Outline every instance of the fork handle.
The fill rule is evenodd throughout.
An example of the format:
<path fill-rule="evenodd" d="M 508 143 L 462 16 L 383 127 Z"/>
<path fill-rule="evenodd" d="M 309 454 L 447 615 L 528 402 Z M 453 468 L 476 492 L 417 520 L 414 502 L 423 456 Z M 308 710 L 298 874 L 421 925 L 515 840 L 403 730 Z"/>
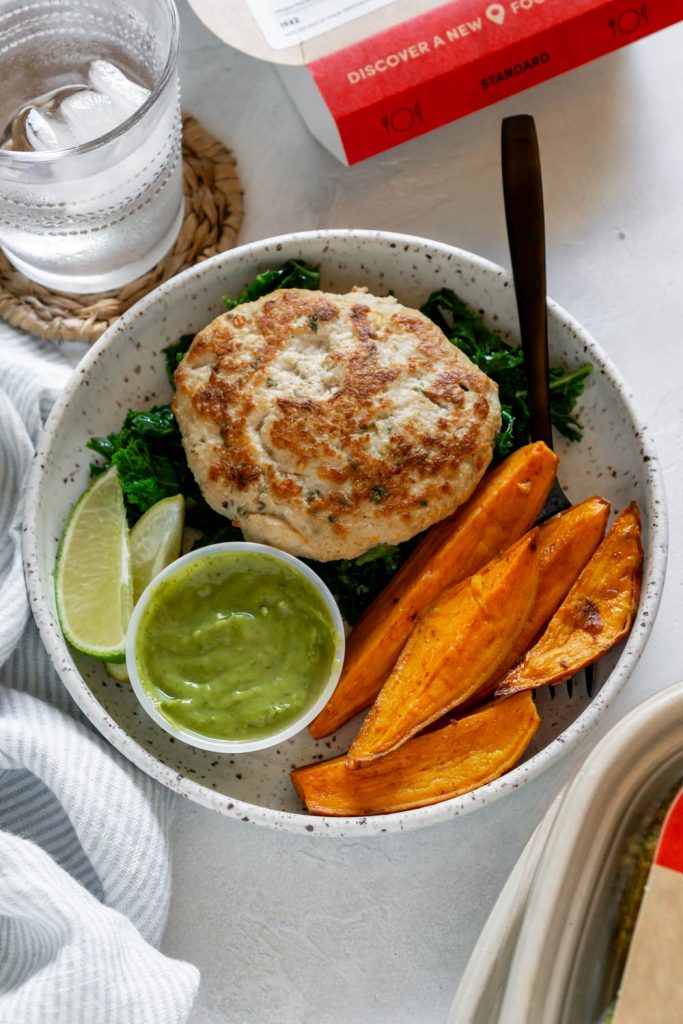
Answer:
<path fill-rule="evenodd" d="M 501 143 L 504 202 L 508 235 L 528 387 L 531 439 L 544 442 L 553 449 L 549 389 L 545 240 L 543 196 L 538 142 L 534 121 L 530 115 L 518 115 L 503 119 Z"/>

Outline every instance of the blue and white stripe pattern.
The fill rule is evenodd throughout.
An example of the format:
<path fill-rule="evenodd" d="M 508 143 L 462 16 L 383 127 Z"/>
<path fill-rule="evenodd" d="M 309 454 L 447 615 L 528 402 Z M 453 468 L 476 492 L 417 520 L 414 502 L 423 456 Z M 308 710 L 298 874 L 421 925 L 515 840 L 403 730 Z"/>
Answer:
<path fill-rule="evenodd" d="M 56 394 L 69 377 L 70 365 L 52 343 L 35 341 L 5 325 L 0 326 L 0 626 L 0 826 L 0 1024 L 180 1024 L 188 1018 L 200 979 L 195 967 L 163 956 L 155 949 L 164 928 L 170 892 L 168 832 L 174 797 L 123 759 L 90 727 L 53 671 L 30 616 L 21 563 L 21 496 L 38 434 Z"/>

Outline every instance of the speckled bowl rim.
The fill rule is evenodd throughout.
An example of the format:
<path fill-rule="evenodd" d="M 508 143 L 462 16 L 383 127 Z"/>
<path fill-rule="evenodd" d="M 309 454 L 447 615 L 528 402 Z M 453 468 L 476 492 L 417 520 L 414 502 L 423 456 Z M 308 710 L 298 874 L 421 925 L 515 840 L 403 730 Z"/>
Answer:
<path fill-rule="evenodd" d="M 361 817 L 321 817 L 272 809 L 227 796 L 191 780 L 156 759 L 112 719 L 90 690 L 78 671 L 65 659 L 66 643 L 49 616 L 47 597 L 39 586 L 36 519 L 43 470 L 64 412 L 80 384 L 83 371 L 145 310 L 192 278 L 220 271 L 227 265 L 253 255 L 256 260 L 266 247 L 285 246 L 316 240 L 323 244 L 353 239 L 424 248 L 443 255 L 473 270 L 512 280 L 505 269 L 484 258 L 444 243 L 399 233 L 358 229 L 328 229 L 318 231 L 296 232 L 258 241 L 222 253 L 186 270 L 148 294 L 116 321 L 86 354 L 52 410 L 39 442 L 26 491 L 24 535 L 24 566 L 32 611 L 46 650 L 69 693 L 94 726 L 131 762 L 174 791 L 204 806 L 237 819 L 304 834 L 344 837 L 410 830 L 442 822 L 489 804 L 535 777 L 578 746 L 608 708 L 637 663 L 653 625 L 661 597 L 666 570 L 668 539 L 666 503 L 662 472 L 650 435 L 634 410 L 633 397 L 617 369 L 590 334 L 558 304 L 548 299 L 549 317 L 568 327 L 594 363 L 618 390 L 640 446 L 651 510 L 646 547 L 651 557 L 643 581 L 639 613 L 616 666 L 589 705 L 573 723 L 537 754 L 505 775 L 471 793 L 425 807 L 390 814 Z"/>

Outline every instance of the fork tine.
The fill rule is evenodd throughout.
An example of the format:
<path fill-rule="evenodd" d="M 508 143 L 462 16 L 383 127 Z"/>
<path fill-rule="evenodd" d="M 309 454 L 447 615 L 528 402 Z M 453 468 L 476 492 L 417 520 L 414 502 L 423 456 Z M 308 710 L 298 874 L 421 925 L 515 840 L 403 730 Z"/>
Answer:
<path fill-rule="evenodd" d="M 572 698 L 573 694 L 574 679 L 575 678 L 571 677 L 566 680 L 566 684 L 567 694 L 570 699 Z"/>
<path fill-rule="evenodd" d="M 594 674 L 593 669 L 593 665 L 587 665 L 584 671 L 586 691 L 589 698 L 592 698 L 593 694 Z"/>

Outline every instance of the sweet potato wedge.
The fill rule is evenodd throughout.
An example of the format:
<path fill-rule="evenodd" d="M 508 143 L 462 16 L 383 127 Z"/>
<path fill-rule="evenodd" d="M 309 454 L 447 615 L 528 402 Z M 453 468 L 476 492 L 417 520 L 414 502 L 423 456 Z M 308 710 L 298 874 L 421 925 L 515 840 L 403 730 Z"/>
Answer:
<path fill-rule="evenodd" d="M 358 769 L 389 753 L 442 715 L 466 700 L 490 678 L 504 661 L 529 617 L 536 594 L 538 575 L 537 528 L 475 574 L 446 590 L 418 621 L 394 668 L 369 712 L 347 755 L 348 767 Z"/>
<path fill-rule="evenodd" d="M 291 773 L 292 782 L 310 814 L 348 816 L 389 813 L 432 804 L 472 791 L 494 780 L 514 766 L 532 739 L 540 721 L 531 694 L 519 694 L 481 707 L 477 712 L 416 737 L 389 755 L 366 768 L 355 770 L 348 769 L 343 756 L 294 769 Z"/>
<path fill-rule="evenodd" d="M 467 704 L 472 705 L 493 692 L 499 679 L 515 664 L 533 644 L 556 611 L 603 538 L 610 510 L 610 503 L 596 495 L 545 521 L 539 528 L 538 547 L 539 571 L 537 593 L 529 618 L 503 664 L 498 667 L 494 676 L 481 687 Z"/>
<path fill-rule="evenodd" d="M 639 513 L 636 503 L 631 503 L 617 518 L 608 534 L 589 561 L 553 617 L 540 639 L 514 667 L 499 681 L 495 689 L 496 696 L 560 682 L 599 658 L 627 634 L 631 626 L 639 598 L 643 552 L 640 539 L 641 530 Z"/>
<path fill-rule="evenodd" d="M 475 572 L 524 534 L 533 524 L 542 508 L 556 473 L 558 459 L 541 441 L 518 450 L 486 475 L 468 502 L 447 519 L 433 527 L 381 594 L 365 612 L 348 638 L 343 672 L 331 699 L 308 728 L 316 739 L 333 732 L 374 700 L 394 665 L 420 613 L 430 605 L 443 590 Z"/>

